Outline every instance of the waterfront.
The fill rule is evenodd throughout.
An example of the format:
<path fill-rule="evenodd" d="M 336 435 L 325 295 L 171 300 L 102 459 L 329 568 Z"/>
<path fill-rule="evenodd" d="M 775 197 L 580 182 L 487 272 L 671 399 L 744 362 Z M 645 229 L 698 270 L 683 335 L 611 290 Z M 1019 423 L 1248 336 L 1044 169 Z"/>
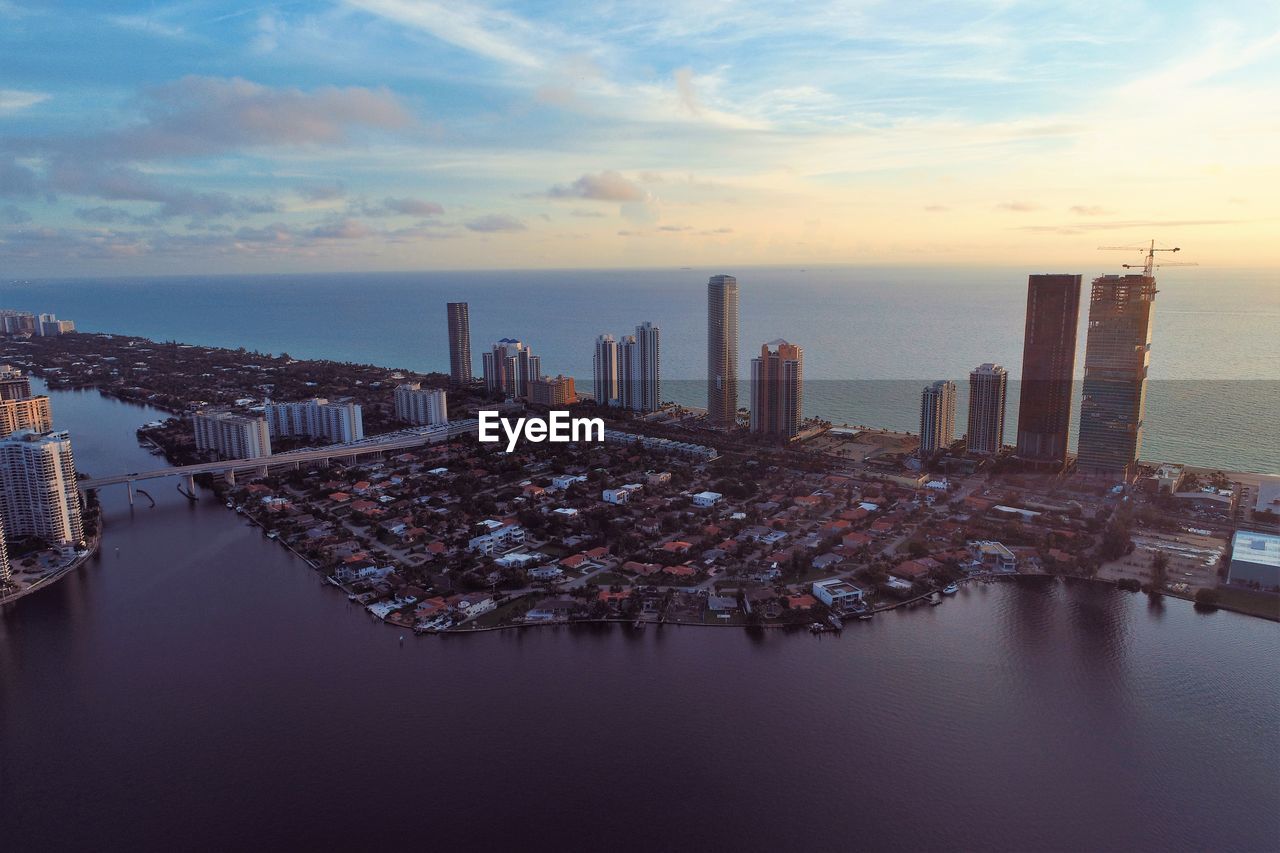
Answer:
<path fill-rule="evenodd" d="M 191 506 L 168 480 L 147 485 L 158 506 L 128 508 L 122 488 L 103 491 L 105 530 L 101 556 L 82 571 L 0 613 L 0 786 L 6 793 L 4 837 L 18 848 L 159 848 L 440 846 L 808 848 L 1263 849 L 1280 834 L 1278 625 L 1225 612 L 1203 614 L 1174 599 L 1154 609 L 1144 596 L 1058 582 L 968 587 L 941 606 L 888 614 L 833 636 L 664 628 L 544 628 L 471 637 L 400 637 L 320 581 L 316 573 L 208 496 Z M 89 474 L 135 469 L 153 458 L 134 442 L 133 428 L 159 414 L 85 392 L 54 392 L 54 417 L 75 435 L 78 465 Z"/>
<path fill-rule="evenodd" d="M 0 305 L 74 317 L 80 329 L 319 358 L 347 360 L 419 370 L 447 368 L 444 303 L 452 298 L 469 300 L 476 373 L 482 347 L 511 335 L 532 344 L 546 372 L 575 375 L 581 391 L 590 391 L 592 341 L 601 331 L 621 335 L 645 319 L 662 326 L 663 397 L 687 405 L 705 405 L 706 276 L 731 270 L 705 269 L 518 271 L 200 277 L 0 283 Z M 981 362 L 998 361 L 1011 372 L 1006 435 L 1015 435 L 1028 270 L 969 267 L 741 268 L 741 353 L 753 356 L 761 343 L 781 336 L 805 346 L 805 413 L 844 423 L 918 431 L 920 385 L 946 376 L 960 381 L 958 423 L 965 423 L 968 371 Z M 1280 473 L 1280 291 L 1273 271 L 1191 269 L 1162 274 L 1157 305 L 1143 458 L 1237 471 Z M 1085 257 L 1085 277 L 1115 268 L 1116 257 Z M 1077 376 L 1082 373 L 1086 311 L 1081 311 Z M 739 360 L 745 381 L 748 361 Z"/>

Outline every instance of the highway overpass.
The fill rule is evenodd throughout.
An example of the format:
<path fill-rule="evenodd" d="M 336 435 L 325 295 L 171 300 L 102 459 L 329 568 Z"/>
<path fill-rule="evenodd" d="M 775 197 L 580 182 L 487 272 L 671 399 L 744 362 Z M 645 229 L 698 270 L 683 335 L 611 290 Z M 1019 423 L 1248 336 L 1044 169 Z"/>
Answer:
<path fill-rule="evenodd" d="M 295 468 L 303 464 L 334 459 L 348 459 L 355 461 L 360 456 L 405 450 L 447 440 L 460 435 L 475 434 L 478 429 L 478 420 L 471 419 L 450 422 L 442 426 L 416 428 L 370 437 L 357 442 L 297 450 L 263 457 L 213 461 L 102 477 L 80 478 L 77 485 L 84 490 L 98 489 L 106 486 L 124 484 L 128 486 L 131 504 L 133 499 L 133 483 L 141 481 L 179 476 L 188 478 L 188 489 L 194 490 L 193 477 L 198 474 L 218 474 L 233 483 L 237 474 L 264 476 L 273 468 L 287 467 Z"/>

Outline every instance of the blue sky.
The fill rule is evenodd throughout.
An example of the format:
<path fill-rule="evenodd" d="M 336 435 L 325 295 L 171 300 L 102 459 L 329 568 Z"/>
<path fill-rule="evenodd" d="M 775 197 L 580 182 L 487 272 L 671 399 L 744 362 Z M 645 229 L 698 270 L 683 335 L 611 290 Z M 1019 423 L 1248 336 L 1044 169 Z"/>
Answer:
<path fill-rule="evenodd" d="M 760 3 L 490 3 L 363 0 L 329 3 L 47 3 L 0 0 L 0 276 L 361 269 L 875 262 L 1069 262 L 1097 245 L 1157 238 L 1196 247 L 1197 257 L 1216 263 L 1274 264 L 1280 182 L 1280 6 L 1274 3 L 1136 2 Z"/>

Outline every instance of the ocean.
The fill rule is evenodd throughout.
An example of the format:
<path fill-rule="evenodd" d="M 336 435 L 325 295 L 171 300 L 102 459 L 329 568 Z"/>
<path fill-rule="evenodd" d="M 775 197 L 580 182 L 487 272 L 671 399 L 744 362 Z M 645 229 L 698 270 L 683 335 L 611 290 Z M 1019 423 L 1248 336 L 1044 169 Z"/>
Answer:
<path fill-rule="evenodd" d="M 706 279 L 717 272 L 737 275 L 741 294 L 741 374 L 762 343 L 782 336 L 805 351 L 805 413 L 841 423 L 917 431 L 920 387 L 931 380 L 951 377 L 961 386 L 957 431 L 964 432 L 967 372 L 982 362 L 996 362 L 1008 368 L 1011 380 L 1005 440 L 1015 437 L 1027 272 L 1013 268 L 844 266 L 800 268 L 566 270 L 278 275 L 8 281 L 0 284 L 0 307 L 46 312 L 77 321 L 77 328 L 317 358 L 358 361 L 423 371 L 448 369 L 444 302 L 469 301 L 475 370 L 488 343 L 503 337 L 520 338 L 541 356 L 544 373 L 574 375 L 581 391 L 590 391 L 593 340 L 599 333 L 625 334 L 646 319 L 662 327 L 663 399 L 696 406 L 705 404 Z M 1177 269 L 1159 277 L 1143 459 L 1280 474 L 1280 277 L 1274 270 Z M 1082 373 L 1086 317 L 1083 305 L 1076 373 Z M 1087 279 L 1112 268 L 1079 269 Z"/>

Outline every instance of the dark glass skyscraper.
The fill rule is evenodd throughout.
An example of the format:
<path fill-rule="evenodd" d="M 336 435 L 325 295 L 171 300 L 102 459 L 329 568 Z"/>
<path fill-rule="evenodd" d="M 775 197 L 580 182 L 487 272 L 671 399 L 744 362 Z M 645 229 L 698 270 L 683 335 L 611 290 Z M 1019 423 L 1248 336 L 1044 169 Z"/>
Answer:
<path fill-rule="evenodd" d="M 712 426 L 729 427 L 735 425 L 738 406 L 738 354 L 739 342 L 738 325 L 739 313 L 738 284 L 734 276 L 718 275 L 710 278 L 708 284 L 708 416 Z"/>
<path fill-rule="evenodd" d="M 1030 463 L 1060 470 L 1066 463 L 1070 432 L 1074 369 L 1082 277 L 1077 274 L 1042 274 L 1029 276 L 1016 452 L 1019 458 Z"/>
<path fill-rule="evenodd" d="M 467 302 L 449 302 L 447 306 L 448 337 L 450 361 L 450 380 L 454 386 L 465 386 L 470 384 L 473 380 L 469 326 L 469 307 Z"/>
<path fill-rule="evenodd" d="M 1077 467 L 1084 474 L 1119 482 L 1129 482 L 1134 477 L 1141 448 L 1145 411 L 1146 380 L 1149 368 L 1154 301 L 1157 290 L 1154 277 L 1143 274 L 1102 276 L 1093 280 L 1090 302 Z"/>

